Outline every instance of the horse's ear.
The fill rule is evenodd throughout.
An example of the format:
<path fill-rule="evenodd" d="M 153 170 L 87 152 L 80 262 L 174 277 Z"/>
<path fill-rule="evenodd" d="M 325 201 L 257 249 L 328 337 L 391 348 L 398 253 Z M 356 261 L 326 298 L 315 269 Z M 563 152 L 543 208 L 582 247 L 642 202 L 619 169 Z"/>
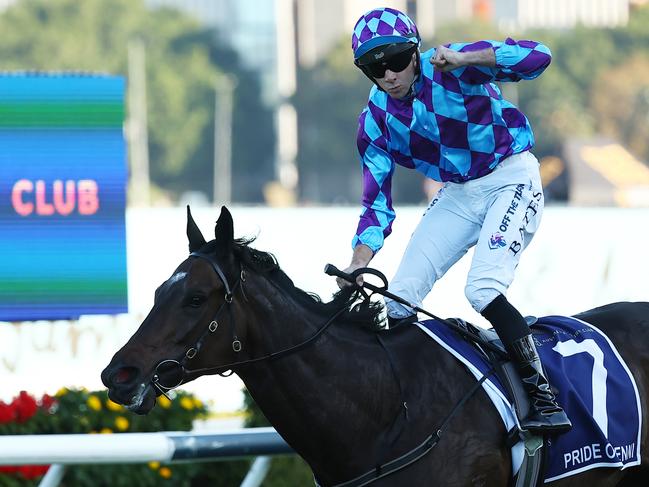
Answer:
<path fill-rule="evenodd" d="M 233 225 L 233 221 L 230 211 L 224 206 L 222 206 L 220 215 L 215 226 L 215 236 L 218 251 L 226 251 L 230 249 L 233 243 L 234 238 Z"/>
<path fill-rule="evenodd" d="M 200 249 L 206 242 L 200 230 L 196 224 L 191 214 L 190 207 L 191 206 L 187 205 L 187 235 L 189 242 L 189 251 L 194 252 Z"/>

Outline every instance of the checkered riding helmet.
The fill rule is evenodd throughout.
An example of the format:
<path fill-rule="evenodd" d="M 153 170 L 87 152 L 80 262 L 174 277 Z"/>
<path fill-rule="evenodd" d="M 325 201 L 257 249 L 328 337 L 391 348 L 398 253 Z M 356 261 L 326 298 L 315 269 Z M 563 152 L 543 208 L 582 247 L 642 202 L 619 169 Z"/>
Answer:
<path fill-rule="evenodd" d="M 371 50 L 381 46 L 392 44 L 409 43 L 420 46 L 420 37 L 416 25 L 407 15 L 395 9 L 389 8 L 377 8 L 366 13 L 357 21 L 352 34 L 352 46 L 355 62 L 358 62 L 360 58 Z"/>

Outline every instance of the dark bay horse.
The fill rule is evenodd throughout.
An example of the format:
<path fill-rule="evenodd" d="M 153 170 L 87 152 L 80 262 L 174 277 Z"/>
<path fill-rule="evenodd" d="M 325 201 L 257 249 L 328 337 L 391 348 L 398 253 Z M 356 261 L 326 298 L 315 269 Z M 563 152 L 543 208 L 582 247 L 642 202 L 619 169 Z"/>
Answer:
<path fill-rule="evenodd" d="M 153 409 L 159 392 L 203 375 L 231 371 L 239 375 L 262 410 L 284 439 L 307 461 L 322 486 L 330 486 L 350 480 L 415 448 L 440 426 L 442 420 L 477 382 L 467 370 L 416 326 L 401 326 L 388 331 L 377 329 L 380 309 L 371 304 L 354 305 L 353 289 L 339 292 L 329 304 L 295 287 L 271 255 L 251 248 L 248 241 L 234 239 L 232 216 L 224 207 L 216 226 L 215 239 L 207 243 L 188 212 L 187 230 L 191 254 L 156 291 L 154 306 L 140 327 L 101 374 L 111 399 L 142 415 Z M 378 486 L 506 486 L 511 484 L 511 457 L 502 420 L 481 388 L 449 423 L 438 445 L 416 462 L 372 484 Z M 615 303 L 577 315 L 580 319 L 592 323 L 607 334 L 626 361 L 637 382 L 645 419 L 649 381 L 649 303 Z M 625 469 L 599 468 L 551 483 L 556 487 L 584 485 L 595 487 L 649 485 L 646 420 L 642 426 L 642 466 Z"/>

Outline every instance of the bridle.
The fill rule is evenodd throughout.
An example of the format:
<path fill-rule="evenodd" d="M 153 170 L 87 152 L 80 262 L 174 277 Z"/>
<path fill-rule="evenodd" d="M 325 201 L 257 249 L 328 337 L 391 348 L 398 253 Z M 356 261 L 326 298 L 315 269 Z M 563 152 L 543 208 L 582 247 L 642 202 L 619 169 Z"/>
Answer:
<path fill-rule="evenodd" d="M 222 283 L 225 289 L 224 301 L 215 313 L 213 318 L 194 345 L 188 349 L 180 360 L 170 359 L 163 360 L 156 365 L 150 382 L 153 387 L 168 398 L 167 392 L 180 386 L 188 375 L 199 374 L 218 374 L 224 376 L 231 375 L 234 368 L 253 364 L 269 360 L 275 360 L 294 353 L 303 349 L 315 342 L 338 317 L 349 308 L 345 305 L 335 313 L 310 337 L 295 345 L 263 356 L 245 360 L 241 360 L 218 366 L 194 369 L 187 369 L 188 362 L 195 358 L 200 351 L 207 337 L 216 332 L 219 326 L 219 320 L 223 311 L 227 309 L 232 335 L 232 349 L 236 356 L 244 348 L 236 333 L 236 324 L 232 307 L 234 300 L 234 294 L 239 288 L 243 289 L 243 284 L 246 280 L 246 276 L 242 262 L 240 266 L 239 278 L 235 284 L 231 286 L 224 272 L 217 262 L 210 255 L 199 252 L 191 252 L 190 257 L 206 260 L 210 265 Z M 177 371 L 176 379 L 167 384 L 163 382 L 163 372 L 172 372 Z"/>
<path fill-rule="evenodd" d="M 232 335 L 232 349 L 235 353 L 239 353 L 242 349 L 242 345 L 236 334 L 235 323 L 231 307 L 233 300 L 234 293 L 245 279 L 245 273 L 241 270 L 240 277 L 234 286 L 230 286 L 229 282 L 223 271 L 216 261 L 205 254 L 198 252 L 192 252 L 189 256 L 206 260 L 211 266 L 225 288 L 224 300 L 217 310 L 209 324 L 199 337 L 195 344 L 188 349 L 180 360 L 170 359 L 163 360 L 157 364 L 153 375 L 151 379 L 151 384 L 161 393 L 167 397 L 167 392 L 181 385 L 190 371 L 186 367 L 188 361 L 194 359 L 202 347 L 207 337 L 217 331 L 222 313 L 226 308 L 230 316 L 230 320 Z M 178 370 L 177 380 L 164 384 L 161 379 L 162 373 L 165 368 L 167 373 L 173 369 Z"/>

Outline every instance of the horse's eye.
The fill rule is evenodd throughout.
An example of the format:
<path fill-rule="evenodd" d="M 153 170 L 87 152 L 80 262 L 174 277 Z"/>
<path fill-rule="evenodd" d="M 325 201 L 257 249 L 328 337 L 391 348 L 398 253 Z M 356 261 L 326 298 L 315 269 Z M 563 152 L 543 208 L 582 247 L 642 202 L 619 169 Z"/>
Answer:
<path fill-rule="evenodd" d="M 191 307 L 195 307 L 195 308 L 199 307 L 203 304 L 205 300 L 205 296 L 196 295 L 192 295 L 194 296 L 190 296 L 186 302 L 186 305 Z"/>

